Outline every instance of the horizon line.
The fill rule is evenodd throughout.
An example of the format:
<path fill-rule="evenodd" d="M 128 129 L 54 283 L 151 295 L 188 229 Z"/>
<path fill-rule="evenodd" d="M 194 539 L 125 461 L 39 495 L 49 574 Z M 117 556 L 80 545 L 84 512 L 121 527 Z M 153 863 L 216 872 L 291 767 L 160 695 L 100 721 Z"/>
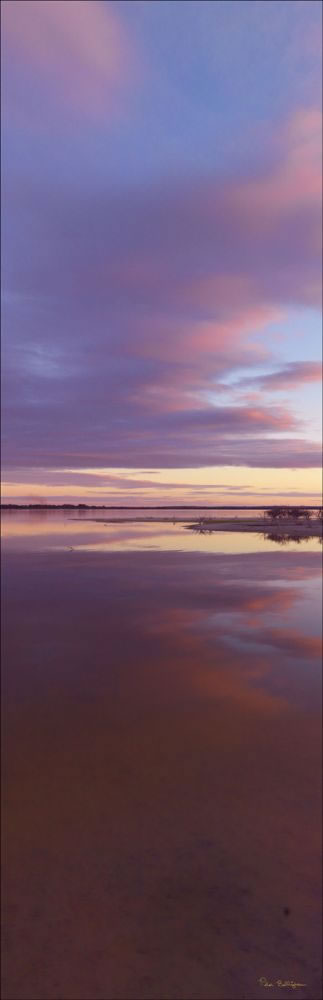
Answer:
<path fill-rule="evenodd" d="M 120 510 L 225 510 L 260 510 L 271 509 L 275 507 L 288 507 L 303 508 L 311 510 L 316 510 L 320 509 L 321 505 L 297 504 L 282 503 L 274 504 L 250 505 L 210 505 L 206 504 L 192 505 L 181 504 L 161 505 L 108 505 L 86 504 L 82 503 L 76 504 L 40 504 L 25 504 L 5 503 L 0 505 L 0 509 L 75 509 Z"/>

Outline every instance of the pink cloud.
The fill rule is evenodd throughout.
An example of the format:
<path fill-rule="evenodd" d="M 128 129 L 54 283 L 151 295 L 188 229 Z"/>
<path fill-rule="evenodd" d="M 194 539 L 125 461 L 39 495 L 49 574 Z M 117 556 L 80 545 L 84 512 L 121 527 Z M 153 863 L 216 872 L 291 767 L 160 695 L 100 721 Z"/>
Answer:
<path fill-rule="evenodd" d="M 236 188 L 232 195 L 242 211 L 250 215 L 250 225 L 256 225 L 259 219 L 271 226 L 279 213 L 311 206 L 319 207 L 322 199 L 321 165 L 322 159 L 322 112 L 318 109 L 311 109 L 300 109 L 286 122 L 277 142 L 278 152 L 277 162 L 273 166 L 270 171 L 258 179 L 254 178 L 244 184 L 242 189 Z"/>
<path fill-rule="evenodd" d="M 90 117 L 104 117 L 117 109 L 124 90 L 132 79 L 135 72 L 135 59 L 121 19 L 111 5 L 96 0 L 6 0 L 2 5 L 2 16 L 4 55 L 11 60 L 11 71 L 17 66 L 30 84 L 33 74 L 37 84 L 39 107 L 42 112 L 42 90 L 45 89 L 45 99 L 56 109 L 67 114 L 86 115 Z M 6 88 L 6 103 L 11 95 Z M 29 101 L 28 115 L 32 106 Z"/>

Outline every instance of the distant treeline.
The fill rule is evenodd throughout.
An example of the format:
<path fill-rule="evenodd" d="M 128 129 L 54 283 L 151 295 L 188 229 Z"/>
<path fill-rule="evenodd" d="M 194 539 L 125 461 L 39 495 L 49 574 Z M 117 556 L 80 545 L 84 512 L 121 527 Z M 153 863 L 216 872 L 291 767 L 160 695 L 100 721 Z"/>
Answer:
<path fill-rule="evenodd" d="M 23 510 L 27 509 L 36 510 L 146 510 L 213 510 L 254 511 L 265 510 L 269 516 L 274 519 L 289 516 L 299 517 L 300 516 L 306 517 L 309 511 L 315 511 L 322 512 L 322 506 L 297 506 L 293 507 L 281 506 L 269 507 L 269 505 L 251 506 L 211 505 L 156 505 L 143 506 L 135 505 L 98 505 L 81 503 L 77 504 L 44 504 L 40 503 L 18 504 L 9 503 L 0 505 L 0 509 L 7 510 Z"/>
<path fill-rule="evenodd" d="M 109 509 L 106 507 L 101 505 L 99 506 L 95 505 L 81 504 L 37 504 L 31 503 L 29 504 L 1 504 L 0 509 L 33 509 L 37 510 L 76 509 Z"/>

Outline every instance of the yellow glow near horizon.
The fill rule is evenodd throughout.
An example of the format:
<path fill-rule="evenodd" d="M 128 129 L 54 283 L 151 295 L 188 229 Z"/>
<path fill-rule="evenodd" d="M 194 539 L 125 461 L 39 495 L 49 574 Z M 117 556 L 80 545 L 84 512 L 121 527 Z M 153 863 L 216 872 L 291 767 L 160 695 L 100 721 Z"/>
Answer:
<path fill-rule="evenodd" d="M 66 475 L 80 474 L 106 477 L 113 476 L 123 476 L 129 479 L 147 479 L 152 475 L 152 485 L 170 483 L 185 487 L 194 486 L 216 487 L 225 480 L 226 486 L 240 487 L 241 482 L 246 483 L 252 490 L 289 489 L 304 490 L 304 495 L 308 493 L 311 489 L 320 491 L 322 481 L 322 474 L 319 468 L 294 469 L 286 468 L 263 468 L 244 466 L 231 466 L 225 466 L 169 469 L 163 468 L 154 470 L 118 468 L 82 468 L 65 470 Z"/>
<path fill-rule="evenodd" d="M 13 501 L 30 502 L 45 498 L 49 501 L 61 498 L 85 501 L 90 498 L 118 503 L 136 503 L 141 498 L 147 503 L 159 502 L 160 497 L 168 504 L 183 502 L 208 503 L 248 504 L 283 500 L 308 501 L 311 497 L 319 504 L 322 484 L 321 470 L 317 468 L 302 469 L 252 468 L 244 466 L 212 467 L 150 470 L 122 468 L 96 468 L 39 470 L 39 480 L 33 481 L 31 475 L 19 482 L 7 480 L 2 484 L 2 502 L 9 498 Z M 73 482 L 73 476 L 84 476 L 84 484 Z M 138 480 L 138 486 L 128 489 L 127 484 Z M 175 488 L 168 490 L 168 483 Z"/>

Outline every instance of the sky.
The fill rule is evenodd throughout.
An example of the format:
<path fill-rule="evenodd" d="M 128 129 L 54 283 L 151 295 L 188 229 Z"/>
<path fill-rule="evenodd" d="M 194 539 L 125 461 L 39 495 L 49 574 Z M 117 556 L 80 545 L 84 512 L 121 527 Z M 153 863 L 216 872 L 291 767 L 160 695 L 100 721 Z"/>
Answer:
<path fill-rule="evenodd" d="M 313 0 L 91 0 L 3 0 L 2 13 L 2 502 L 82 502 L 131 504 L 320 502 L 321 480 L 321 128 L 321 3 Z"/>

